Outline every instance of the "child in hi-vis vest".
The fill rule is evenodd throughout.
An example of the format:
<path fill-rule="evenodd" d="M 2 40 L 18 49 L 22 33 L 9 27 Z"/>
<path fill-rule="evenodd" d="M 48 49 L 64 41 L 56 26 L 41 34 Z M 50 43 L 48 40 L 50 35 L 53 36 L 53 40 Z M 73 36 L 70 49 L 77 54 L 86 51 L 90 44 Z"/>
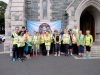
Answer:
<path fill-rule="evenodd" d="M 93 42 L 93 38 L 91 34 L 90 35 L 90 30 L 87 30 L 86 32 L 85 41 L 84 41 L 86 48 L 86 53 L 87 51 L 86 55 L 87 53 L 86 58 L 90 58 L 91 56 L 91 47 Z"/>

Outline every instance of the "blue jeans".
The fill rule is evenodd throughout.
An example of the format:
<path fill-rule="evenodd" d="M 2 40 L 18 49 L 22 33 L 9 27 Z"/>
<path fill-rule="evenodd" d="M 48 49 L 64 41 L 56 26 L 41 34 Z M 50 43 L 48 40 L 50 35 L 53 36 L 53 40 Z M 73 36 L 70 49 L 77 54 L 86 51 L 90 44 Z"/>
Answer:
<path fill-rule="evenodd" d="M 78 53 L 84 53 L 84 46 L 80 45 L 78 47 Z"/>
<path fill-rule="evenodd" d="M 61 45 L 59 44 L 55 44 L 55 52 L 59 52 L 60 50 Z"/>

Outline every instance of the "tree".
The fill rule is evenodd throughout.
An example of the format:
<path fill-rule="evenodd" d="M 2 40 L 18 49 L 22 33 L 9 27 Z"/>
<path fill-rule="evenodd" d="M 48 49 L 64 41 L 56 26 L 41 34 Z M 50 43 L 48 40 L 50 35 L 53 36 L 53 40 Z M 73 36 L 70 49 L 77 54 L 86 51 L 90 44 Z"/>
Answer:
<path fill-rule="evenodd" d="M 5 29 L 5 16 L 4 16 L 7 5 L 5 2 L 1 1 L 0 2 L 0 33 L 4 33 Z"/>

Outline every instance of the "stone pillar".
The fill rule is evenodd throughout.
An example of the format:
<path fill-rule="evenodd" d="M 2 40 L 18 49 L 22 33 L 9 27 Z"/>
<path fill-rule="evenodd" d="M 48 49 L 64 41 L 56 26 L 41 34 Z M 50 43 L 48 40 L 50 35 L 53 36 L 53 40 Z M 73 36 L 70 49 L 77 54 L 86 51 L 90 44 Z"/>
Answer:
<path fill-rule="evenodd" d="M 75 11 L 74 7 L 70 7 L 66 12 L 67 12 L 69 17 L 68 18 L 69 22 L 67 26 L 68 29 L 72 29 L 74 27 L 75 21 L 75 15 L 72 13 Z"/>
<path fill-rule="evenodd" d="M 4 46 L 4 51 L 5 53 L 8 52 L 11 54 L 12 54 L 12 47 L 11 34 L 15 29 L 15 27 L 19 27 L 20 30 L 21 28 L 21 27 L 26 25 L 25 16 L 25 0 L 10 0 L 8 5 L 7 8 L 5 15 L 5 28 L 6 26 L 5 31 L 6 40 Z"/>

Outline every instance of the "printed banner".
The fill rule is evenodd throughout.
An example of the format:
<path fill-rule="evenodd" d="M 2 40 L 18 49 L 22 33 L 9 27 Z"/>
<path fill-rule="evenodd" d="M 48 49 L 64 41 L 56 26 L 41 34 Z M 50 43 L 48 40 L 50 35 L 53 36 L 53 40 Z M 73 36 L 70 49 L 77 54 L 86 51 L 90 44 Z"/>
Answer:
<path fill-rule="evenodd" d="M 32 36 L 35 30 L 36 31 L 40 33 L 41 33 L 41 31 L 53 30 L 52 31 L 53 33 L 55 29 L 59 31 L 60 31 L 61 27 L 61 21 L 49 22 L 41 22 L 29 21 L 28 19 L 27 24 L 27 31 L 28 29 Z"/>

